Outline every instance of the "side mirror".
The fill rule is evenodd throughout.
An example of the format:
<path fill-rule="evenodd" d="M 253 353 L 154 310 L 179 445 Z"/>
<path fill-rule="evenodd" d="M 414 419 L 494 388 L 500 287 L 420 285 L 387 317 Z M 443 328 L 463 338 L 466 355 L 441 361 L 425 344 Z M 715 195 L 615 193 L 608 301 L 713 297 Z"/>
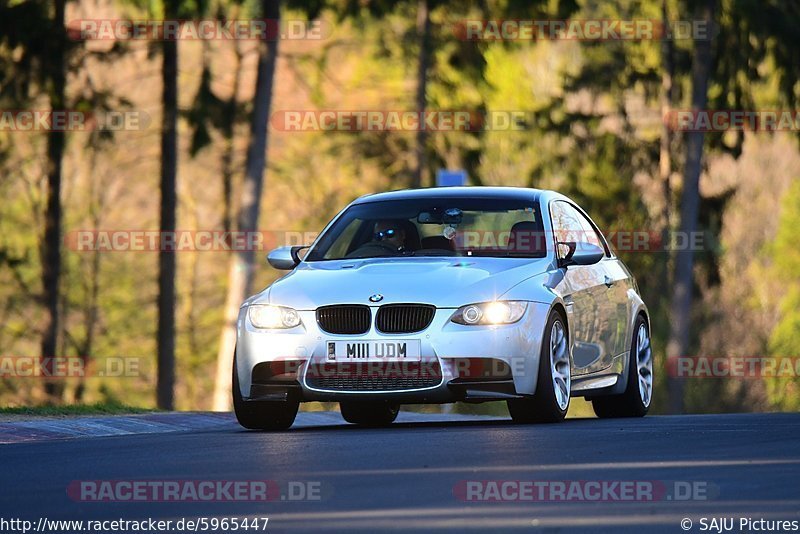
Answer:
<path fill-rule="evenodd" d="M 594 244 L 586 242 L 569 242 L 565 243 L 559 243 L 559 248 L 561 245 L 568 247 L 569 251 L 565 255 L 559 262 L 560 266 L 565 267 L 571 265 L 592 265 L 598 263 L 605 255 L 605 251 L 600 247 Z"/>
<path fill-rule="evenodd" d="M 299 254 L 301 250 L 309 248 L 307 246 L 284 246 L 272 250 L 267 256 L 268 263 L 274 268 L 280 270 L 292 270 L 300 263 L 301 259 Z"/>

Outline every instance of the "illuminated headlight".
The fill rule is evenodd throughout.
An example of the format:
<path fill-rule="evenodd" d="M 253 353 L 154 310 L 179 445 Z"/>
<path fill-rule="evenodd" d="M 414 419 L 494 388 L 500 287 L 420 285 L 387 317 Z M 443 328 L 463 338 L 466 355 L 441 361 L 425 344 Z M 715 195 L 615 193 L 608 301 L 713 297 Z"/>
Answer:
<path fill-rule="evenodd" d="M 456 323 L 466 325 L 488 325 L 509 324 L 519 321 L 526 311 L 527 306 L 527 302 L 521 301 L 496 301 L 492 302 L 473 304 L 463 306 L 456 311 L 451 320 Z"/>
<path fill-rule="evenodd" d="M 251 305 L 248 309 L 248 316 L 251 323 L 254 327 L 264 329 L 284 329 L 291 328 L 301 325 L 300 317 L 296 310 L 287 307 L 270 305 L 263 305 L 257 304 Z"/>

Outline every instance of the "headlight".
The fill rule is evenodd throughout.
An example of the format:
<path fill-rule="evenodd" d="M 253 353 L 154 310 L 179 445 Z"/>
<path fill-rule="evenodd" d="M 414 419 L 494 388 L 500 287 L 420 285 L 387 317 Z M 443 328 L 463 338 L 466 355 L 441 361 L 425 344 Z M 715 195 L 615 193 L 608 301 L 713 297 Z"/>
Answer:
<path fill-rule="evenodd" d="M 509 324 L 519 321 L 525 312 L 527 307 L 527 302 L 521 301 L 495 301 L 491 302 L 474 304 L 463 306 L 456 311 L 451 320 L 456 323 L 466 325 L 486 325 Z"/>
<path fill-rule="evenodd" d="M 284 329 L 291 328 L 301 325 L 300 317 L 296 310 L 287 307 L 270 305 L 263 305 L 257 304 L 251 305 L 248 309 L 248 316 L 251 323 L 255 328 L 270 329 Z"/>

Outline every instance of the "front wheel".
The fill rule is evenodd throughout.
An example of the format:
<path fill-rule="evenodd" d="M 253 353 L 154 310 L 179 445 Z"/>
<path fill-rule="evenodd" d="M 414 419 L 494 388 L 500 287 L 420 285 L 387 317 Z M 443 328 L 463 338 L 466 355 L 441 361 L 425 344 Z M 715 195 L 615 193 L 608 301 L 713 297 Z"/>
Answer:
<path fill-rule="evenodd" d="M 234 410 L 237 420 L 242 427 L 253 430 L 285 430 L 292 426 L 299 409 L 299 400 L 275 401 L 247 401 L 242 398 L 237 370 L 236 357 L 234 356 L 232 379 L 232 393 Z"/>
<path fill-rule="evenodd" d="M 628 362 L 626 391 L 619 395 L 593 398 L 592 403 L 595 414 L 601 418 L 642 417 L 649 411 L 653 390 L 653 362 L 650 336 L 646 321 L 643 317 L 639 316 L 636 321 Z"/>
<path fill-rule="evenodd" d="M 545 328 L 540 355 L 536 391 L 533 397 L 508 401 L 508 408 L 513 421 L 520 423 L 553 423 L 562 421 L 565 417 L 569 406 L 571 387 L 571 367 L 568 334 L 564 317 L 558 312 L 552 311 Z"/>
<path fill-rule="evenodd" d="M 343 417 L 347 422 L 360 425 L 376 427 L 388 425 L 395 421 L 399 412 L 399 405 L 386 402 L 340 402 L 340 410 Z"/>

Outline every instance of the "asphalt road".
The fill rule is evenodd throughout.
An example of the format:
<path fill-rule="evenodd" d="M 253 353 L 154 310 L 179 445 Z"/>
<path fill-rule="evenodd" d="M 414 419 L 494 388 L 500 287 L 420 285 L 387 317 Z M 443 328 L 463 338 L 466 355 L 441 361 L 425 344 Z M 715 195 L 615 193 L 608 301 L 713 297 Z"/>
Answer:
<path fill-rule="evenodd" d="M 770 414 L 649 417 L 641 420 L 572 419 L 558 425 L 518 426 L 504 420 L 459 420 L 454 416 L 428 416 L 429 421 L 401 422 L 384 429 L 365 429 L 343 424 L 330 416 L 322 426 L 310 415 L 300 413 L 297 428 L 281 433 L 244 432 L 233 424 L 208 432 L 183 432 L 0 445 L 0 518 L 93 520 L 268 517 L 267 532 L 306 531 L 375 532 L 386 530 L 414 531 L 645 532 L 682 532 L 681 519 L 692 519 L 691 532 L 702 532 L 701 518 L 737 518 L 732 532 L 753 532 L 752 524 L 741 530 L 738 518 L 800 521 L 800 414 Z M 279 489 L 270 502 L 83 502 L 78 493 L 66 491 L 73 481 L 107 481 L 224 480 L 233 481 L 271 480 Z M 519 502 L 510 488 L 524 486 L 517 482 L 500 486 L 486 481 L 540 481 L 531 494 L 538 499 Z M 625 496 L 622 486 L 638 483 L 638 497 Z M 475 501 L 498 496 L 491 488 L 506 488 L 506 500 Z M 593 490 L 602 480 L 606 498 L 599 500 Z M 558 490 L 566 487 L 573 491 L 571 500 L 564 500 Z M 314 498 L 294 501 L 300 496 L 300 487 Z"/>

